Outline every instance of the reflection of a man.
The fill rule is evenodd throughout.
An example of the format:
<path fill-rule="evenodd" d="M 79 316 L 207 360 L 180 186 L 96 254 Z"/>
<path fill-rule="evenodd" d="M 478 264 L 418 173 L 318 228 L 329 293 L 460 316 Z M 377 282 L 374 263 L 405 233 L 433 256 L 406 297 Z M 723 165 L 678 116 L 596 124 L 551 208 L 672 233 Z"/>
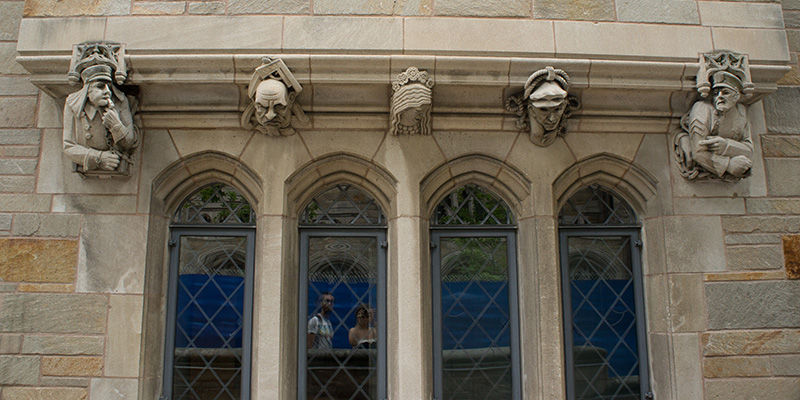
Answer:
<path fill-rule="evenodd" d="M 375 341 L 377 337 L 377 332 L 376 327 L 372 326 L 374 317 L 374 310 L 365 304 L 361 304 L 357 309 L 356 314 L 356 324 L 349 332 L 349 342 L 352 347 L 370 347 Z"/>
<path fill-rule="evenodd" d="M 328 317 L 333 308 L 335 299 L 333 295 L 329 292 L 323 292 L 318 299 L 318 308 L 320 311 L 308 321 L 307 346 L 310 349 L 332 349 L 332 341 L 333 331 L 331 323 Z"/>

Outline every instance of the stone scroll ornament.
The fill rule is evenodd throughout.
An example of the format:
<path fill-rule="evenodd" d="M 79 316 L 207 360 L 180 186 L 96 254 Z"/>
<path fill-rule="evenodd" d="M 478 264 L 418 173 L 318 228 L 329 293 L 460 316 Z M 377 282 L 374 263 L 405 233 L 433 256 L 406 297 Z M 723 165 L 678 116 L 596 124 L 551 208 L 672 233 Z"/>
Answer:
<path fill-rule="evenodd" d="M 575 96 L 568 94 L 569 86 L 569 76 L 565 71 L 549 66 L 533 73 L 526 81 L 523 94 L 508 97 L 505 104 L 505 108 L 518 116 L 517 127 L 522 130 L 530 130 L 530 140 L 538 146 L 545 147 L 553 143 L 556 137 L 565 135 L 567 130 L 565 122 L 572 114 L 572 112 L 580 108 L 580 100 Z"/>
<path fill-rule="evenodd" d="M 396 135 L 412 135 L 416 134 L 427 135 L 431 134 L 431 113 L 433 80 L 426 71 L 420 71 L 415 67 L 410 67 L 405 72 L 398 74 L 397 78 L 392 82 L 393 95 L 391 101 L 389 134 Z"/>
<path fill-rule="evenodd" d="M 747 107 L 740 103 L 741 99 L 748 97 L 753 93 L 754 85 L 751 80 L 748 56 L 728 51 L 701 54 L 696 86 L 700 98 L 681 119 L 681 128 L 674 137 L 674 153 L 681 175 L 688 180 L 719 180 L 734 182 L 750 175 L 752 167 L 753 145 L 747 114 Z"/>
<path fill-rule="evenodd" d="M 305 123 L 309 121 L 296 99 L 303 89 L 292 73 L 282 60 L 267 57 L 262 60 L 262 65 L 257 68 L 251 78 L 248 88 L 248 96 L 251 101 L 242 115 L 241 124 L 246 129 L 254 129 L 269 136 L 289 136 L 294 134 L 293 117 L 300 123 Z"/>
<path fill-rule="evenodd" d="M 63 150 L 67 157 L 74 163 L 76 171 L 84 177 L 121 177 L 128 176 L 131 169 L 133 154 L 140 142 L 139 123 L 134 119 L 137 103 L 135 97 L 126 95 L 119 87 L 127 77 L 125 45 L 97 42 L 74 45 L 68 77 L 71 84 L 82 83 L 82 89 L 69 95 L 66 99 L 63 116 Z"/>

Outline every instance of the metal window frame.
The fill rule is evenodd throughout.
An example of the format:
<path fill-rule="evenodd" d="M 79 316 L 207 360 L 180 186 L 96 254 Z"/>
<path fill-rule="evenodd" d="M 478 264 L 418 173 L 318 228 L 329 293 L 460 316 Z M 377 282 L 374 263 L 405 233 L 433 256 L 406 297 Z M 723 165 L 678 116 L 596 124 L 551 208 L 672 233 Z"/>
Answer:
<path fill-rule="evenodd" d="M 506 238 L 507 248 L 509 296 L 510 351 L 512 368 L 512 400 L 521 400 L 521 365 L 520 344 L 517 261 L 516 228 L 503 228 L 480 226 L 463 226 L 457 228 L 450 226 L 446 228 L 431 228 L 431 259 L 433 306 L 433 367 L 434 399 L 443 399 L 442 339 L 441 258 L 441 238 L 465 238 L 499 237 Z"/>
<path fill-rule="evenodd" d="M 583 227 L 560 226 L 559 231 L 559 266 L 561 270 L 562 308 L 562 318 L 564 333 L 566 393 L 568 400 L 575 400 L 574 354 L 571 344 L 573 340 L 572 319 L 572 303 L 570 286 L 568 250 L 568 239 L 572 237 L 594 237 L 598 236 L 615 237 L 630 237 L 630 242 L 632 279 L 633 279 L 637 342 L 637 349 L 639 360 L 640 398 L 644 400 L 649 399 L 650 386 L 648 358 L 646 318 L 644 299 L 644 278 L 642 269 L 640 227 L 601 226 Z"/>
<path fill-rule="evenodd" d="M 250 400 L 252 364 L 252 327 L 254 280 L 255 246 L 255 227 L 244 228 L 244 227 L 233 228 L 223 225 L 215 226 L 209 225 L 192 227 L 171 227 L 170 242 L 170 258 L 167 297 L 167 309 L 164 363 L 162 390 L 162 398 L 168 400 L 172 398 L 177 309 L 180 244 L 181 237 L 190 236 L 210 237 L 208 236 L 247 237 L 244 290 L 242 361 L 242 371 L 241 375 L 242 385 L 241 400 Z"/>
<path fill-rule="evenodd" d="M 324 237 L 374 237 L 376 241 L 378 260 L 378 280 L 376 285 L 378 299 L 377 310 L 378 350 L 377 376 L 378 380 L 378 399 L 384 399 L 388 397 L 387 376 L 388 367 L 387 352 L 388 343 L 387 330 L 387 258 L 386 227 L 358 227 L 343 225 L 338 225 L 327 227 L 300 227 L 300 249 L 298 289 L 298 314 L 297 378 L 298 400 L 305 400 L 307 387 L 307 330 L 308 320 L 304 310 L 308 309 L 308 273 L 309 239 Z"/>

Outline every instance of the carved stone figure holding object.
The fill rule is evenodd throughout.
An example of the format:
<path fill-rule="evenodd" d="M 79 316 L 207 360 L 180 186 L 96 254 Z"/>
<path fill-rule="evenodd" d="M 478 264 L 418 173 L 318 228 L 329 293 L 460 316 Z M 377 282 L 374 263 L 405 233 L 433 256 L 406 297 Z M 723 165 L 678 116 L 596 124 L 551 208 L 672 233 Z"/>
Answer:
<path fill-rule="evenodd" d="M 295 133 L 292 123 L 293 115 L 301 122 L 307 122 L 307 118 L 299 104 L 295 101 L 298 94 L 302 91 L 302 87 L 282 60 L 278 59 L 264 58 L 261 66 L 256 69 L 248 88 L 248 97 L 252 100 L 244 111 L 241 121 L 243 127 L 247 129 L 255 129 L 270 136 L 289 136 Z"/>
<path fill-rule="evenodd" d="M 735 181 L 750 175 L 752 166 L 753 144 L 747 116 L 747 108 L 740 103 L 747 79 L 741 68 L 741 63 L 724 62 L 706 70 L 711 92 L 710 100 L 696 101 L 689 112 L 682 117 L 681 124 L 683 130 L 677 133 L 674 140 L 675 154 L 682 175 L 688 179 L 722 179 L 728 181 Z"/>
<path fill-rule="evenodd" d="M 119 67 L 117 60 L 107 57 L 110 52 L 108 45 L 94 44 L 76 46 L 92 49 L 91 54 L 81 53 L 83 59 L 78 62 L 73 61 L 73 69 L 69 74 L 73 76 L 80 70 L 79 76 L 84 85 L 79 91 L 71 94 L 67 97 L 64 110 L 63 131 L 63 149 L 68 158 L 76 164 L 76 170 L 84 176 L 123 176 L 128 174 L 132 154 L 139 142 L 139 132 L 134 123 L 130 99 L 114 85 L 112 77 L 115 75 L 124 80 L 124 74 L 115 73 L 115 67 Z"/>
<path fill-rule="evenodd" d="M 544 147 L 548 146 L 554 142 L 555 138 L 566 134 L 566 127 L 564 121 L 570 117 L 572 112 L 580 108 L 580 102 L 577 97 L 568 94 L 569 86 L 569 76 L 565 71 L 549 66 L 533 73 L 528 79 L 524 87 L 524 92 L 522 96 L 510 96 L 506 102 L 506 109 L 514 113 L 519 117 L 517 123 L 518 129 L 530 129 L 530 139 L 534 144 Z"/>
<path fill-rule="evenodd" d="M 434 82 L 426 71 L 420 71 L 415 67 L 410 67 L 405 72 L 398 74 L 397 78 L 392 82 L 393 95 L 391 101 L 389 134 L 396 135 L 409 135 L 416 134 L 429 135 L 431 131 L 431 123 L 432 89 Z"/>

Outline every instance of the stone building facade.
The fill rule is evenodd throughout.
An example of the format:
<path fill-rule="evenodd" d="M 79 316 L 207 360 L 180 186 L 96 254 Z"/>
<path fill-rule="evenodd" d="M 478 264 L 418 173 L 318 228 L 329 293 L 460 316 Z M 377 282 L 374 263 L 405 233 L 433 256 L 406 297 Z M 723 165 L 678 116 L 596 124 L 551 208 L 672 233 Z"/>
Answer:
<path fill-rule="evenodd" d="M 304 366 L 313 351 L 305 342 L 306 307 L 314 308 L 308 256 L 315 235 L 377 235 L 375 279 L 378 343 L 373 398 L 432 400 L 449 390 L 443 376 L 442 312 L 443 259 L 437 259 L 449 232 L 435 216 L 445 200 L 461 196 L 464 187 L 502 201 L 511 217 L 488 231 L 465 222 L 455 228 L 508 236 L 505 281 L 510 291 L 505 351 L 508 358 L 508 399 L 567 399 L 586 387 L 615 382 L 641 399 L 800 399 L 800 65 L 800 5 L 799 1 L 611 0 L 510 0 L 308 1 L 260 2 L 254 1 L 0 0 L 0 399 L 118 399 L 201 398 L 175 395 L 163 383 L 175 367 L 176 296 L 183 296 L 176 280 L 183 235 L 226 234 L 217 226 L 187 224 L 176 215 L 198 191 L 218 182 L 239 193 L 255 217 L 234 225 L 253 248 L 241 256 L 249 265 L 240 320 L 245 364 L 240 373 L 252 399 L 300 399 L 313 378 Z M 601 198 L 623 205 L 605 211 L 626 213 L 620 224 L 585 226 L 588 237 L 630 234 L 631 301 L 611 297 L 614 304 L 634 307 L 640 335 L 627 343 L 640 364 L 626 374 L 597 369 L 587 377 L 577 369 L 570 311 L 569 232 L 582 232 L 568 222 L 566 207 L 579 201 L 602 208 Z M 87 42 L 124 45 L 122 93 L 138 103 L 134 113 L 139 137 L 125 176 L 83 175 L 63 152 L 68 96 L 82 88 L 69 83 L 75 46 Z M 704 55 L 722 51 L 748 56 L 741 101 L 752 140 L 750 175 L 740 179 L 687 179 L 681 172 L 674 142 L 683 117 L 702 98 L 697 89 Z M 309 215 L 326 208 L 323 193 L 338 187 L 352 188 L 379 208 L 356 216 L 381 216 L 365 225 L 321 227 Z M 573 107 L 539 138 L 532 130 L 540 121 L 526 110 L 544 99 L 560 104 L 574 98 Z M 559 69 L 570 81 L 537 98 L 533 75 L 541 70 L 554 83 Z M 256 85 L 272 76 L 284 84 L 286 93 L 260 103 Z M 286 98 L 282 115 L 292 122 L 272 129 L 258 119 Z M 420 109 L 405 129 L 391 121 L 408 107 Z M 411 106 L 399 105 L 405 85 L 419 85 Z M 255 79 L 256 69 L 277 59 L 286 66 Z M 508 100 L 523 93 L 521 113 L 515 114 Z M 83 75 L 84 84 L 105 72 Z M 589 189 L 606 197 L 581 197 Z"/>

